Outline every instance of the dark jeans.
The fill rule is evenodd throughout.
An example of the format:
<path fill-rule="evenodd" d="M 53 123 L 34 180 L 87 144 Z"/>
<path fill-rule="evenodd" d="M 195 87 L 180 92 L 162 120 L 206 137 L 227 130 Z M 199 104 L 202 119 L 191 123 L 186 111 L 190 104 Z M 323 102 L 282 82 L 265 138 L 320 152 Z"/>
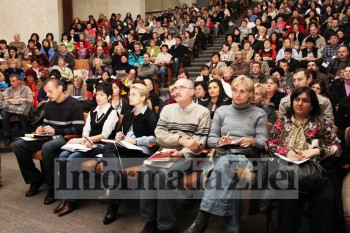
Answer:
<path fill-rule="evenodd" d="M 20 121 L 21 133 L 23 135 L 26 133 L 28 122 L 27 116 L 22 114 L 20 115 L 7 112 L 8 111 L 1 110 L 1 112 L 0 113 L 3 119 L 2 122 L 2 127 L 4 136 L 7 137 L 11 136 L 11 128 L 10 117 L 15 115 L 19 116 Z"/>
<path fill-rule="evenodd" d="M 22 175 L 24 179 L 27 184 L 40 180 L 42 175 L 40 171 L 36 168 L 32 158 L 32 154 L 38 150 L 42 149 L 43 163 L 45 171 L 45 177 L 47 182 L 48 188 L 53 190 L 54 186 L 54 159 L 59 156 L 61 150 L 60 148 L 66 143 L 66 139 L 62 138 L 48 141 L 47 140 L 31 141 L 30 142 L 19 139 L 13 143 L 13 149 L 17 159 Z"/>
<path fill-rule="evenodd" d="M 279 200 L 278 207 L 278 214 L 279 232 L 284 233 L 296 233 L 300 227 L 302 214 L 302 207 L 306 200 L 310 201 L 309 202 L 309 224 L 311 233 L 325 233 L 334 232 L 335 204 L 333 187 L 329 178 L 328 182 L 324 188 L 313 195 L 309 195 L 299 194 L 299 199 L 287 200 L 289 199 Z"/>
<path fill-rule="evenodd" d="M 168 189 L 162 190 L 161 185 L 166 184 L 170 180 L 172 180 L 174 188 L 178 186 L 178 182 L 184 175 L 183 171 L 191 172 L 191 161 L 184 159 L 179 159 L 172 164 L 169 168 L 162 168 L 145 165 L 142 166 L 141 182 L 145 185 L 146 189 L 140 191 L 140 212 L 142 221 L 149 222 L 157 221 L 157 226 L 159 230 L 168 230 L 177 226 L 176 218 L 177 190 L 170 190 Z M 156 189 L 154 190 L 150 189 L 153 185 Z M 180 173 L 175 172 L 180 170 Z"/>

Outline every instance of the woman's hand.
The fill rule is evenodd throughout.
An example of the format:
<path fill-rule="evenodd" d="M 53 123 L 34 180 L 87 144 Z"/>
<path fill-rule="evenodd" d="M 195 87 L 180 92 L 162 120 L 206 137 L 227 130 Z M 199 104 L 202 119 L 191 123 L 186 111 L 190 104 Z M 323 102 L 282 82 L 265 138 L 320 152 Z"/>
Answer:
<path fill-rule="evenodd" d="M 255 142 L 255 139 L 251 137 L 244 137 L 240 138 L 239 140 L 237 140 L 235 144 L 240 146 L 241 147 L 249 147 L 254 146 Z"/>
<path fill-rule="evenodd" d="M 84 140 L 84 145 L 88 148 L 93 148 L 94 144 L 90 141 Z"/>
<path fill-rule="evenodd" d="M 119 132 L 116 134 L 116 138 L 114 139 L 121 141 L 123 141 L 125 139 L 125 135 L 121 132 Z"/>
<path fill-rule="evenodd" d="M 309 149 L 307 150 L 301 151 L 301 153 L 302 159 L 306 159 L 314 157 L 320 155 L 320 150 L 318 149 Z"/>
<path fill-rule="evenodd" d="M 229 135 L 225 135 L 221 137 L 217 143 L 219 146 L 228 145 L 226 144 L 231 144 L 233 140 Z"/>
<path fill-rule="evenodd" d="M 136 139 L 131 138 L 127 137 L 124 137 L 123 141 L 128 142 L 132 144 L 136 145 L 137 143 Z"/>
<path fill-rule="evenodd" d="M 302 160 L 301 151 L 299 150 L 294 150 L 298 153 L 296 153 L 292 150 L 289 150 L 286 156 L 288 158 L 294 161 L 301 160 Z"/>
<path fill-rule="evenodd" d="M 303 160 L 311 158 L 319 155 L 320 154 L 320 150 L 318 149 L 309 149 L 307 150 L 302 151 L 300 150 L 296 150 L 297 153 L 296 153 L 291 150 L 287 153 L 287 158 L 291 159 L 292 160 Z"/>

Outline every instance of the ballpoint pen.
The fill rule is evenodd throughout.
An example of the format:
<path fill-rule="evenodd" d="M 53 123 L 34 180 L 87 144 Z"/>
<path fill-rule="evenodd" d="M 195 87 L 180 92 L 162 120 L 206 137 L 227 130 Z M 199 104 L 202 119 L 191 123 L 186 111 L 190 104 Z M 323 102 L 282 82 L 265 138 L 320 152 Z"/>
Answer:
<path fill-rule="evenodd" d="M 92 141 L 90 141 L 86 136 L 82 136 L 91 144 L 92 147 L 94 145 Z"/>
<path fill-rule="evenodd" d="M 290 148 L 294 153 L 299 154 L 293 147 L 290 147 Z"/>

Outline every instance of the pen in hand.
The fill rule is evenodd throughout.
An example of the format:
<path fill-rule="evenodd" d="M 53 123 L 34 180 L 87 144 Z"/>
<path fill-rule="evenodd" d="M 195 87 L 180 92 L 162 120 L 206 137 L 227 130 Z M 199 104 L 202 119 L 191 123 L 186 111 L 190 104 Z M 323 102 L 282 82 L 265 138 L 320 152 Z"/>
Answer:
<path fill-rule="evenodd" d="M 224 141 L 229 137 L 229 133 L 226 134 L 228 135 L 223 136 L 222 141 Z"/>
<path fill-rule="evenodd" d="M 90 144 L 92 147 L 94 145 L 92 141 L 91 141 L 85 136 L 83 136 Z"/>
<path fill-rule="evenodd" d="M 300 154 L 292 147 L 289 148 L 296 154 Z"/>

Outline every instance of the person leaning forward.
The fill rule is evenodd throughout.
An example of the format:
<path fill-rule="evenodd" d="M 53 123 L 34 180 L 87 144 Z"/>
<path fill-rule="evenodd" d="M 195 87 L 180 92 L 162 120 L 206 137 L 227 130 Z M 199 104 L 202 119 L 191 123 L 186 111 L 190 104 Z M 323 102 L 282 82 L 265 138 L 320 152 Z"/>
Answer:
<path fill-rule="evenodd" d="M 27 141 L 19 139 L 13 143 L 13 150 L 16 156 L 25 183 L 30 184 L 30 189 L 24 194 L 28 197 L 38 194 L 40 186 L 46 181 L 48 186 L 48 192 L 44 200 L 44 204 L 50 204 L 55 201 L 54 194 L 54 158 L 58 156 L 61 150 L 60 149 L 67 141 L 63 137 L 51 140 L 45 140 Z M 72 97 L 65 94 L 61 82 L 54 78 L 49 78 L 44 85 L 44 89 L 47 95 L 49 101 L 45 106 L 46 110 L 45 112 L 43 124 L 36 129 L 36 134 L 69 135 L 81 135 L 84 123 L 83 109 L 79 101 Z M 43 165 L 45 172 L 45 176 L 36 168 L 31 155 L 42 148 Z"/>

